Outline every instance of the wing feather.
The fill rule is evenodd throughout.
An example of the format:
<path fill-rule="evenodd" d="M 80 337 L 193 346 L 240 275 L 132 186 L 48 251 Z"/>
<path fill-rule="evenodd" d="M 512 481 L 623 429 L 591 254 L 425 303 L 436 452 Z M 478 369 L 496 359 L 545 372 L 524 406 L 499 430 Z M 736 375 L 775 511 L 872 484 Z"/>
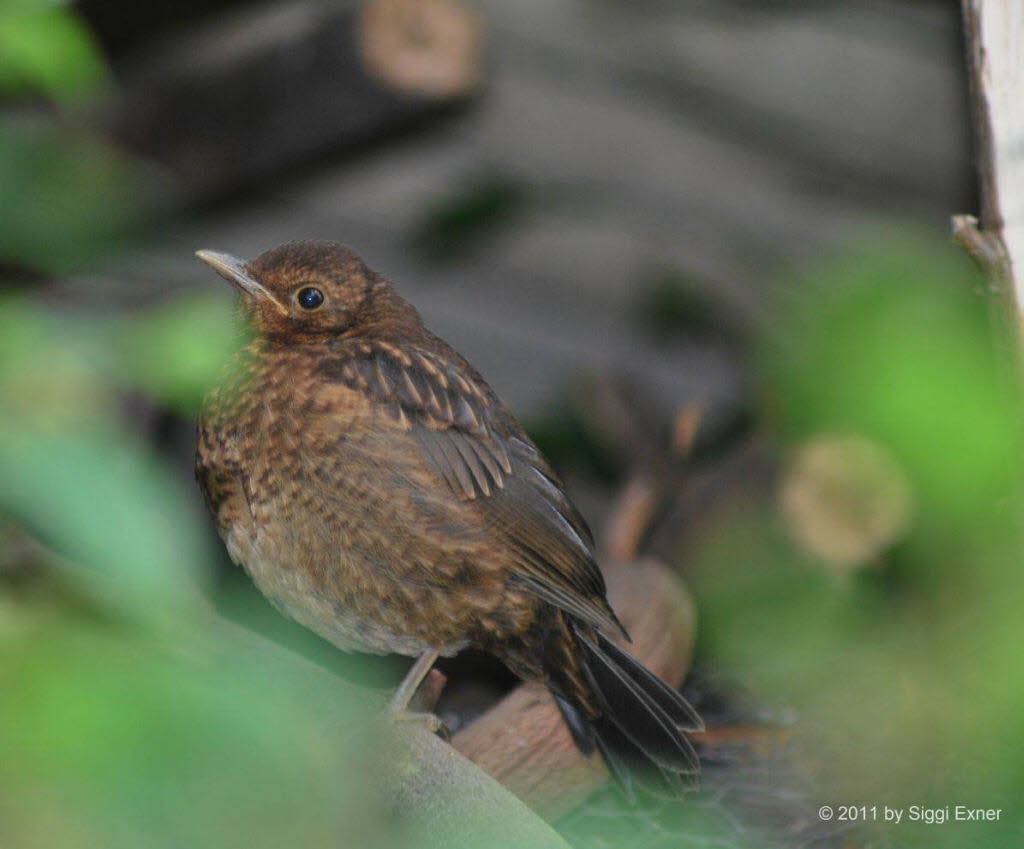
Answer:
<path fill-rule="evenodd" d="M 459 502 L 473 502 L 489 533 L 506 546 L 516 580 L 527 590 L 597 628 L 629 638 L 606 601 L 604 581 L 593 557 L 593 537 L 584 520 L 566 496 L 557 475 L 480 376 L 456 355 L 443 357 L 429 350 L 396 343 L 363 341 L 338 348 L 336 355 L 321 362 L 321 375 L 369 396 L 388 419 L 415 439 L 424 461 L 446 485 L 450 497 Z"/>

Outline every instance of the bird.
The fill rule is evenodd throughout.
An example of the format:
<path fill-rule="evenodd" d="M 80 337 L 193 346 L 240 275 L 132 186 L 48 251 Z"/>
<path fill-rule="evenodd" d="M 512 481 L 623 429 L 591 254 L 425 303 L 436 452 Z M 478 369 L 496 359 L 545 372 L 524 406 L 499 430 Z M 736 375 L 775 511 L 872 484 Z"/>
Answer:
<path fill-rule="evenodd" d="M 351 249 L 335 242 L 304 241 L 282 244 L 249 261 L 206 249 L 196 255 L 238 290 L 239 309 L 250 334 L 199 411 L 195 475 L 229 554 L 277 609 L 344 651 L 416 657 L 389 705 L 395 718 L 418 716 L 408 705 L 437 658 L 473 648 L 495 656 L 523 681 L 542 681 L 550 691 L 577 746 L 586 755 L 598 749 L 616 780 L 632 798 L 637 786 L 683 792 L 694 783 L 700 764 L 688 733 L 703 730 L 702 720 L 685 698 L 626 652 L 629 636 L 608 602 L 591 531 L 551 465 L 481 375 L 455 350 L 425 327 L 417 310 Z"/>

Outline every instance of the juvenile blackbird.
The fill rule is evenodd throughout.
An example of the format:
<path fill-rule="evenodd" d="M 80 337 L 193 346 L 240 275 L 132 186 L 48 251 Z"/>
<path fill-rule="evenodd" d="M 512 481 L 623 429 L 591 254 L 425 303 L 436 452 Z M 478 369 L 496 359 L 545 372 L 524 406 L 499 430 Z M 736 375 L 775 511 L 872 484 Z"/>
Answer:
<path fill-rule="evenodd" d="M 558 477 L 506 407 L 468 361 L 424 327 L 416 310 L 347 248 L 330 242 L 296 242 L 277 247 L 248 262 L 208 250 L 196 254 L 236 287 L 254 337 L 236 359 L 230 378 L 207 398 L 199 425 L 196 474 L 232 559 L 245 568 L 261 591 L 286 614 L 346 651 L 401 654 L 419 657 L 395 696 L 392 709 L 401 714 L 436 658 L 473 646 L 497 657 L 522 679 L 542 681 L 550 689 L 579 747 L 588 754 L 596 746 L 626 789 L 641 775 L 680 790 L 699 767 L 686 732 L 703 726 L 687 701 L 612 642 L 629 638 L 608 603 L 590 529 L 566 495 Z"/>

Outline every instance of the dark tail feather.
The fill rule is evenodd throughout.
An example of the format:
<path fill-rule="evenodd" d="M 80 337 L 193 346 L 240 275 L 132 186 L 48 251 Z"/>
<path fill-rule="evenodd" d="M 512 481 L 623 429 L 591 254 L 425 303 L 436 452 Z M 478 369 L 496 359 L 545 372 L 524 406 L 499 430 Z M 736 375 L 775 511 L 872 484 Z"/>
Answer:
<path fill-rule="evenodd" d="M 635 802 L 638 788 L 642 789 L 646 794 L 665 799 L 677 798 L 697 787 L 697 775 L 673 772 L 657 766 L 607 717 L 602 716 L 593 721 L 596 743 L 613 777 L 629 803 Z"/>
<path fill-rule="evenodd" d="M 634 749 L 634 757 L 630 758 L 627 753 L 631 751 L 632 744 L 606 717 L 599 717 L 594 723 L 594 735 L 596 744 L 608 769 L 630 804 L 634 803 L 636 799 L 635 778 L 636 768 L 630 764 L 638 762 L 635 754 L 639 751 Z"/>
<path fill-rule="evenodd" d="M 552 694 L 564 720 L 577 746 L 585 755 L 589 755 L 597 748 L 613 777 L 622 789 L 628 800 L 632 803 L 635 799 L 634 781 L 631 769 L 620 753 L 630 746 L 629 741 L 612 725 L 603 717 L 599 717 L 595 720 L 588 720 L 580 710 L 558 693 L 552 690 Z M 622 737 L 620 742 L 616 737 Z"/>
<path fill-rule="evenodd" d="M 583 650 L 583 669 L 604 715 L 591 723 L 596 744 L 603 754 L 612 772 L 630 793 L 620 774 L 627 774 L 646 787 L 667 785 L 669 792 L 679 794 L 691 784 L 685 777 L 696 775 L 700 769 L 697 755 L 684 732 L 703 729 L 703 724 L 695 711 L 680 695 L 607 639 L 585 627 L 573 625 L 573 630 Z"/>
<path fill-rule="evenodd" d="M 607 656 L 654 700 L 669 717 L 677 727 L 684 731 L 697 732 L 705 730 L 703 721 L 694 709 L 682 696 L 649 670 L 613 643 L 602 634 L 597 634 L 598 648 Z"/>

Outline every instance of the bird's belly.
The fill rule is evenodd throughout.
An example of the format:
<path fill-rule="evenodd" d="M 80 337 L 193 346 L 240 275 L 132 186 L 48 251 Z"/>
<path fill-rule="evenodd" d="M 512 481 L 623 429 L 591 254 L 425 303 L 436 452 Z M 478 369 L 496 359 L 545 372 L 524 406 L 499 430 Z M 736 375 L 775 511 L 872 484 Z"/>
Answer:
<path fill-rule="evenodd" d="M 468 639 L 437 645 L 409 633 L 404 633 L 399 623 L 388 625 L 383 623 L 380 616 L 374 616 L 350 603 L 343 594 L 328 590 L 307 571 L 297 567 L 297 559 L 290 562 L 286 553 L 268 544 L 265 539 L 253 539 L 229 532 L 225 541 L 234 560 L 242 565 L 262 594 L 283 613 L 344 651 L 377 654 L 397 654 L 417 656 L 428 650 L 437 649 L 442 655 L 451 656 L 466 647 Z"/>

